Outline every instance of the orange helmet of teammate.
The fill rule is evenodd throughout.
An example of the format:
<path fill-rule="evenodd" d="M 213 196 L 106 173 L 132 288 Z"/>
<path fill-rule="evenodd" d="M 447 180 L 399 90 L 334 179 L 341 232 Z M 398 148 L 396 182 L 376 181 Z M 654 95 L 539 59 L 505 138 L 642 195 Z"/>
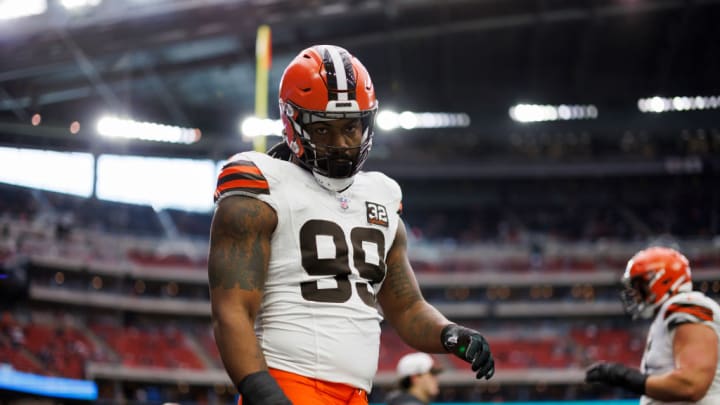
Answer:
<path fill-rule="evenodd" d="M 279 96 L 280 115 L 283 123 L 285 141 L 301 165 L 312 171 L 316 178 L 349 179 L 360 170 L 367 157 L 372 145 L 374 121 L 378 104 L 369 74 L 361 62 L 341 47 L 330 45 L 317 45 L 304 50 L 292 60 L 284 72 L 280 83 Z M 350 118 L 360 119 L 362 123 L 362 141 L 358 147 L 344 148 L 323 145 L 324 156 L 318 156 L 317 145 L 313 144 L 306 129 L 307 125 L 316 122 Z M 349 155 L 355 156 L 348 160 Z"/>
<path fill-rule="evenodd" d="M 688 259 L 676 250 L 664 247 L 651 247 L 635 254 L 629 261 L 622 279 L 624 289 L 622 297 L 625 310 L 635 318 L 651 318 L 657 309 L 669 298 L 679 292 L 692 291 L 691 272 Z"/>

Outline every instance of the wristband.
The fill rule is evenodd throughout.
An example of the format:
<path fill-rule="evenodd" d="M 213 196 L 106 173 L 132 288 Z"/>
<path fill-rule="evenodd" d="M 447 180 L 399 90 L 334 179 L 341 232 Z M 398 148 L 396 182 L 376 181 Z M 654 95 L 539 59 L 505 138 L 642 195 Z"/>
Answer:
<path fill-rule="evenodd" d="M 637 370 L 632 369 L 628 369 L 624 376 L 624 384 L 620 384 L 629 390 L 641 395 L 644 395 L 646 390 L 646 381 L 649 375 L 644 374 Z"/>
<path fill-rule="evenodd" d="M 243 405 L 293 405 L 286 396 L 274 378 L 266 371 L 259 371 L 248 375 L 237 385 L 238 392 L 241 394 Z"/>
<path fill-rule="evenodd" d="M 446 351 L 454 354 L 464 360 L 468 360 L 465 355 L 469 341 L 467 338 L 461 340 L 461 335 L 470 335 L 470 330 L 455 324 L 449 324 L 442 329 L 440 338 L 442 344 Z"/>
<path fill-rule="evenodd" d="M 641 395 L 644 395 L 646 391 L 646 381 L 649 376 L 635 369 L 627 367 L 618 363 L 597 363 L 589 368 L 586 372 L 586 382 L 590 383 L 594 383 L 598 382 L 621 387 Z"/>

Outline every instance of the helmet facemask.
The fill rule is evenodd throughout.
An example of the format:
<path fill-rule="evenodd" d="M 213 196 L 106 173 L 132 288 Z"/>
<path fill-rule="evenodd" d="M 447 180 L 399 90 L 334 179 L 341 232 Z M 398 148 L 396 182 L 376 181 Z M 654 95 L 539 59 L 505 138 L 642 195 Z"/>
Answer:
<path fill-rule="evenodd" d="M 652 293 L 648 287 L 648 281 L 642 276 L 638 276 L 631 279 L 624 277 L 622 281 L 623 287 L 621 294 L 621 299 L 625 312 L 630 315 L 635 319 L 639 318 L 648 319 L 654 315 L 655 309 L 660 305 L 655 303 L 657 297 Z"/>
<path fill-rule="evenodd" d="M 306 110 L 288 102 L 283 106 L 284 118 L 289 121 L 294 132 L 292 138 L 285 133 L 286 140 L 297 157 L 298 163 L 315 174 L 333 179 L 344 179 L 353 177 L 362 167 L 367 158 L 372 145 L 374 120 L 377 108 L 368 111 L 354 112 L 335 112 Z M 339 147 L 314 143 L 307 129 L 308 125 L 318 122 L 342 119 L 359 119 L 362 127 L 362 137 L 359 145 L 350 147 Z M 290 139 L 298 139 L 300 146 L 290 140 Z"/>

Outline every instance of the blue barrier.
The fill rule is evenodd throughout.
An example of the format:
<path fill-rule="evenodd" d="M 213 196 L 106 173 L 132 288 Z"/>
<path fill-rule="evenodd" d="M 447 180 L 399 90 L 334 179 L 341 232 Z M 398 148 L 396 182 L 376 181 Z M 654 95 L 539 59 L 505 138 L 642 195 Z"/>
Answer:
<path fill-rule="evenodd" d="M 86 400 L 96 400 L 98 396 L 98 392 L 96 384 L 92 381 L 70 379 L 66 378 L 48 377 L 29 373 L 19 372 L 15 370 L 9 365 L 0 365 L 0 389 L 49 397 L 60 398 Z"/>

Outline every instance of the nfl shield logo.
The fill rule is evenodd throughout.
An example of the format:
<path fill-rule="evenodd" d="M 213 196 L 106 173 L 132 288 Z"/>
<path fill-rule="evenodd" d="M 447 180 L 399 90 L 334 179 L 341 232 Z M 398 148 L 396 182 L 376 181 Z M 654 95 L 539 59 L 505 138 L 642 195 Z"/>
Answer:
<path fill-rule="evenodd" d="M 347 197 L 341 196 L 339 199 L 341 208 L 345 210 L 349 208 L 349 200 Z"/>

